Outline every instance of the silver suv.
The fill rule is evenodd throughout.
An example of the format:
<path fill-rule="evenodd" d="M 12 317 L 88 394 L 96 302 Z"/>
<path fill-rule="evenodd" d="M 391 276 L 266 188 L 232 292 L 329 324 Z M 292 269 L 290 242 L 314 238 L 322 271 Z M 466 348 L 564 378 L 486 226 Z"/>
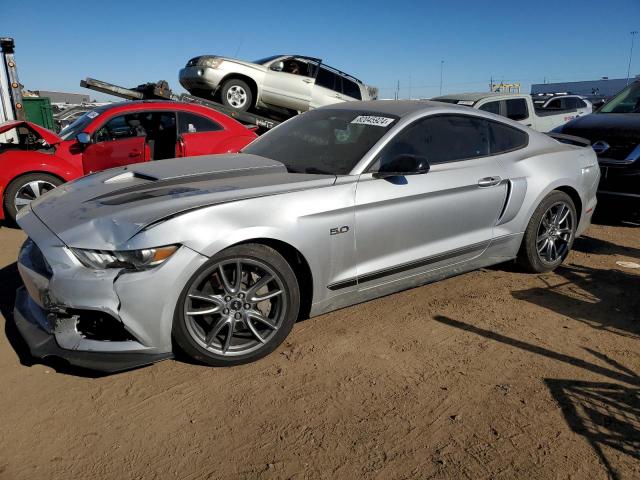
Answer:
<path fill-rule="evenodd" d="M 249 62 L 223 57 L 206 55 L 192 58 L 180 72 L 179 79 L 182 86 L 192 94 L 204 98 L 216 98 L 228 107 L 240 111 L 246 111 L 253 107 L 268 109 L 290 114 L 304 111 L 323 106 L 346 101 L 376 99 L 377 89 L 365 85 L 359 80 L 343 72 L 323 64 L 321 59 L 296 55 L 278 55 Z"/>

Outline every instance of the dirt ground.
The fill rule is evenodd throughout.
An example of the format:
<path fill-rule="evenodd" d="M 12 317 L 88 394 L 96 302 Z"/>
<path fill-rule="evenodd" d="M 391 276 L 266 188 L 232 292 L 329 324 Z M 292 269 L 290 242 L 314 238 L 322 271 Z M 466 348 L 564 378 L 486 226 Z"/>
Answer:
<path fill-rule="evenodd" d="M 552 274 L 530 276 L 509 265 L 478 271 L 298 323 L 286 343 L 272 355 L 256 363 L 229 369 L 210 368 L 172 360 L 134 371 L 101 377 L 49 365 L 31 364 L 11 319 L 14 290 L 19 281 L 14 261 L 24 234 L 19 230 L 0 228 L 0 305 L 5 335 L 0 335 L 0 479 L 256 479 L 347 479 L 364 478 L 387 479 L 576 479 L 640 479 L 640 271 L 616 265 L 617 260 L 640 261 L 640 226 L 629 224 L 594 225 L 577 244 L 564 266 Z"/>

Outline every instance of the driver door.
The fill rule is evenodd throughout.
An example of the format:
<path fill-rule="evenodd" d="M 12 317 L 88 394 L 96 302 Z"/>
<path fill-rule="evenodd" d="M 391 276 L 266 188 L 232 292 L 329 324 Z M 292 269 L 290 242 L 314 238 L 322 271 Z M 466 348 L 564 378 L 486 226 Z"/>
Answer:
<path fill-rule="evenodd" d="M 114 117 L 94 132 L 93 143 L 86 146 L 82 154 L 83 168 L 85 174 L 125 165 L 145 161 L 145 145 L 146 137 L 138 118 L 139 114 L 128 114 Z"/>
<path fill-rule="evenodd" d="M 299 111 L 308 111 L 311 100 L 312 89 L 317 68 L 317 64 L 306 60 L 296 59 L 296 57 L 290 57 L 272 63 L 267 71 L 264 78 L 261 97 L 264 103 Z M 279 63 L 282 62 L 285 70 L 292 62 L 296 62 L 299 66 L 300 70 L 300 74 L 289 73 L 283 70 L 278 70 Z"/>
<path fill-rule="evenodd" d="M 476 117 L 453 115 L 438 115 L 424 118 L 405 128 L 386 146 L 372 167 L 376 172 L 380 165 L 403 154 L 417 155 L 426 158 L 430 165 L 430 171 L 424 174 L 400 176 L 383 179 L 368 173 L 361 174 L 356 193 L 356 233 L 358 282 L 362 290 L 381 283 L 391 282 L 475 258 L 482 254 L 492 239 L 494 226 L 505 202 L 507 191 L 504 172 L 497 160 L 489 155 L 489 139 L 487 122 Z"/>

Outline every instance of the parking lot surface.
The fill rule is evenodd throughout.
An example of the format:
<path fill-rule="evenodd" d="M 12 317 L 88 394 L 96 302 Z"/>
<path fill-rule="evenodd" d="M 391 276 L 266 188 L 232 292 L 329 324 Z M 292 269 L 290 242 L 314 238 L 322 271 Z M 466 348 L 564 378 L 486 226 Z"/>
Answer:
<path fill-rule="evenodd" d="M 431 478 L 481 479 L 534 478 L 640 479 L 640 270 L 617 265 L 620 261 L 640 262 L 640 227 L 631 224 L 595 225 L 576 244 L 566 263 L 551 274 L 527 275 L 512 265 L 502 265 L 417 288 L 298 323 L 287 341 L 269 357 L 248 366 L 220 369 L 171 360 L 137 370 L 101 377 L 55 365 L 32 364 L 11 320 L 14 292 L 20 282 L 14 262 L 25 234 L 16 229 L 0 227 L 0 306 L 5 334 L 0 336 L 0 479 L 145 478 L 219 479 L 233 478 L 377 478 L 382 479 Z"/>

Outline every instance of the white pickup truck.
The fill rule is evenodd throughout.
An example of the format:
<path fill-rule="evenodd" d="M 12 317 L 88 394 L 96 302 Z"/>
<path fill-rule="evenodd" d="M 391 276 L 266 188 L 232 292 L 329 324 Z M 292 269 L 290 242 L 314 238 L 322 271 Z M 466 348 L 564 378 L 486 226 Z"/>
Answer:
<path fill-rule="evenodd" d="M 590 113 L 589 108 L 578 108 L 562 110 L 554 109 L 535 109 L 531 95 L 525 94 L 480 92 L 482 93 L 465 93 L 442 96 L 433 98 L 432 100 L 463 105 L 507 117 L 541 132 L 548 132 L 561 125 L 577 117 Z"/>

